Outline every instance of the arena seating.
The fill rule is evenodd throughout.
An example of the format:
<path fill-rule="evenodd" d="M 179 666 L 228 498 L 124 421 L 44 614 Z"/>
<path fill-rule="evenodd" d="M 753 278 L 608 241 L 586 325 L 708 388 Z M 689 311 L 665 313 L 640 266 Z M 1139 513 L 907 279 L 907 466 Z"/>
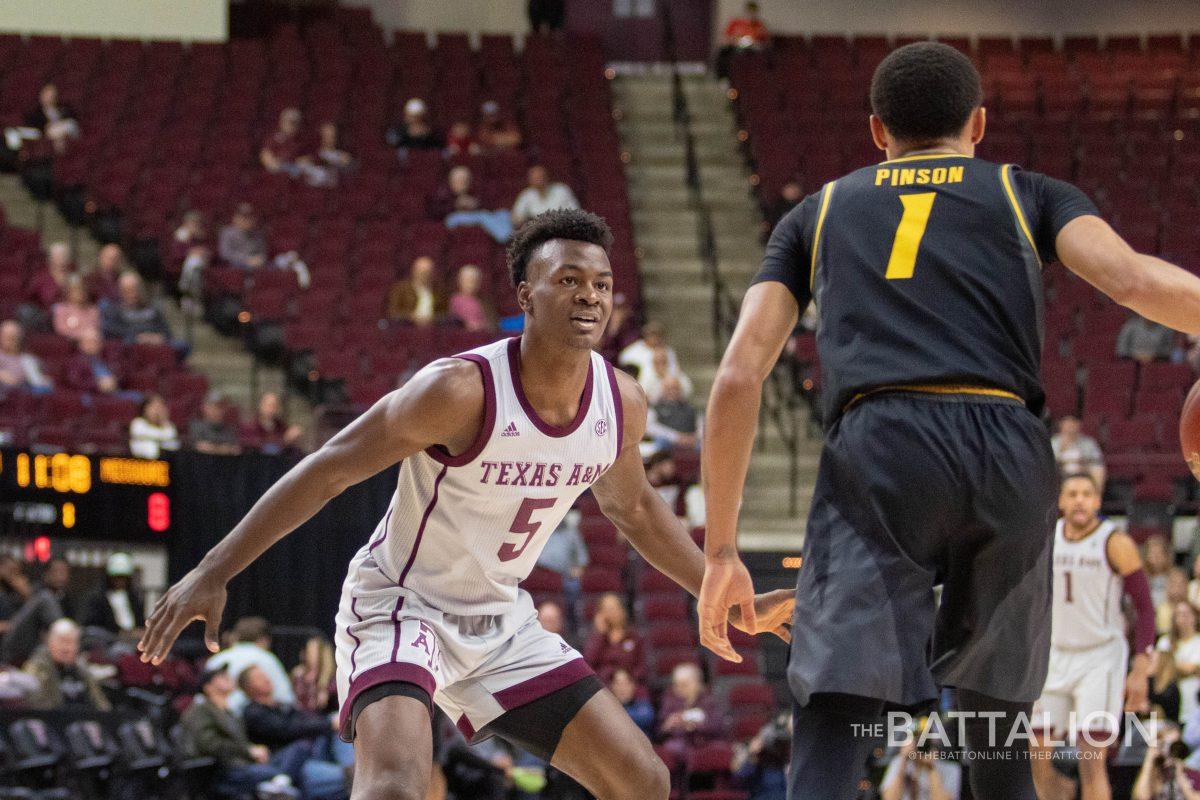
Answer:
<path fill-rule="evenodd" d="M 1136 37 L 1068 37 L 1059 48 L 1049 38 L 945 40 L 974 57 L 983 77 L 989 116 L 980 157 L 1016 164 L 1075 182 L 1097 202 L 1103 214 L 1135 247 L 1200 271 L 1200 240 L 1195 223 L 1200 206 L 1196 176 L 1200 169 L 1200 39 L 1153 35 L 1144 43 Z M 1115 338 L 1127 314 L 1055 263 L 1044 270 L 1048 299 L 1043 374 L 1051 416 L 1080 415 L 1086 432 L 1098 437 L 1105 450 L 1112 482 L 1107 497 L 1122 505 L 1130 500 L 1195 507 L 1195 484 L 1177 453 L 1174 429 L 1184 394 L 1194 378 L 1188 366 L 1164 363 L 1141 366 L 1115 359 Z M 787 180 L 798 179 L 807 194 L 842 174 L 880 159 L 866 131 L 867 89 L 875 66 L 895 44 L 881 37 L 781 37 L 774 38 L 771 53 L 740 53 L 731 64 L 732 91 L 758 198 L 767 207 Z M 797 344 L 797 358 L 810 362 L 816 358 L 810 334 Z"/>

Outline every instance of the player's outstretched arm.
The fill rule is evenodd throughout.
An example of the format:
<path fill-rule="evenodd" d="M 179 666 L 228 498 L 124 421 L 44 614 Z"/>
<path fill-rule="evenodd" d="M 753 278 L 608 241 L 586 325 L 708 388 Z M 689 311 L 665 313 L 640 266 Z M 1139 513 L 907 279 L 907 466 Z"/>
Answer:
<path fill-rule="evenodd" d="M 617 376 L 623 411 L 624 427 L 621 450 L 616 461 L 592 489 L 602 511 L 646 560 L 694 596 L 699 596 L 705 569 L 704 556 L 679 520 L 647 479 L 638 445 L 645 433 L 647 402 L 639 383 L 619 370 Z M 773 632 L 786 640 L 791 638 L 786 625 L 790 622 L 794 601 L 793 592 L 786 590 L 768 592 L 755 597 L 752 588 L 747 603 L 726 619 L 747 632 Z M 726 639 L 721 649 L 707 645 L 722 657 L 735 661 L 741 660 Z"/>
<path fill-rule="evenodd" d="M 1068 222 L 1057 235 L 1055 245 L 1059 258 L 1069 269 L 1118 303 L 1155 322 L 1189 334 L 1200 334 L 1200 278 L 1159 258 L 1137 252 L 1116 233 L 1104 220 L 1092 215 L 1085 215 Z"/>
<path fill-rule="evenodd" d="M 390 393 L 319 449 L 293 467 L 257 501 L 240 523 L 203 558 L 201 562 L 156 603 L 139 646 L 143 661 L 161 662 L 184 627 L 196 618 L 205 621 L 205 639 L 210 650 L 217 651 L 217 633 L 225 601 L 225 584 L 277 541 L 312 517 L 329 501 L 350 486 L 431 445 L 442 444 L 457 453 L 469 446 L 476 433 L 485 408 L 482 381 L 477 366 L 467 361 L 447 359 L 426 367 L 401 389 Z"/>

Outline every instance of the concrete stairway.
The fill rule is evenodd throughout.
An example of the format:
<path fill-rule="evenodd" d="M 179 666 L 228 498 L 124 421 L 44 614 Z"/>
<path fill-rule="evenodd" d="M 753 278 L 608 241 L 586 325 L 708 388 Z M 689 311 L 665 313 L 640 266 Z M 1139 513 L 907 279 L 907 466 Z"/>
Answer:
<path fill-rule="evenodd" d="M 695 383 L 694 403 L 706 404 L 716 366 L 711 284 L 705 277 L 697 243 L 698 214 L 689 204 L 685 171 L 685 147 L 672 119 L 671 80 L 667 73 L 619 77 L 614 83 L 615 102 L 620 112 L 619 130 L 629 158 L 627 168 L 634 229 L 639 250 L 647 315 L 664 323 L 685 371 Z M 739 301 L 757 267 L 763 250 L 759 240 L 761 216 L 748 195 L 749 177 L 736 146 L 734 117 L 722 87 L 709 76 L 688 76 L 684 81 L 706 202 L 712 216 L 721 273 Z M 800 457 L 800 505 L 795 519 L 788 514 L 790 456 L 770 424 L 753 456 L 744 499 L 740 537 L 746 549 L 791 549 L 799 546 L 819 453 L 819 442 L 803 442 Z"/>

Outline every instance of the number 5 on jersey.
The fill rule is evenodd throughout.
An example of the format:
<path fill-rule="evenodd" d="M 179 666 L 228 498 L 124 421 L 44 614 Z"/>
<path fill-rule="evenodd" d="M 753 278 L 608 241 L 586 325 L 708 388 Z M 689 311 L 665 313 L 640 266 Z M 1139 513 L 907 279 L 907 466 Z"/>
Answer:
<path fill-rule="evenodd" d="M 509 541 L 502 544 L 497 554 L 500 561 L 505 562 L 518 558 L 525 550 L 534 536 L 540 528 L 542 523 L 531 519 L 533 512 L 553 507 L 556 501 L 551 498 L 525 498 L 519 507 L 515 518 L 509 529 L 509 533 L 522 534 L 526 536 L 517 547 Z"/>
<path fill-rule="evenodd" d="M 936 193 L 905 194 L 898 196 L 903 206 L 903 214 L 895 235 L 885 275 L 888 280 L 910 279 L 913 275 L 916 259 L 921 240 L 924 236 Z"/>

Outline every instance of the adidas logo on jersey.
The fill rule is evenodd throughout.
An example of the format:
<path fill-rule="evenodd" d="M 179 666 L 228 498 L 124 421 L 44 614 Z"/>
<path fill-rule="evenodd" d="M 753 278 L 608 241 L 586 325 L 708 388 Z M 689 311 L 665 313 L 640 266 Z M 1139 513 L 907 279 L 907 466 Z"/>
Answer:
<path fill-rule="evenodd" d="M 514 422 L 510 421 L 506 428 L 502 431 L 501 436 L 504 437 L 515 437 L 520 435 L 520 434 Z"/>

